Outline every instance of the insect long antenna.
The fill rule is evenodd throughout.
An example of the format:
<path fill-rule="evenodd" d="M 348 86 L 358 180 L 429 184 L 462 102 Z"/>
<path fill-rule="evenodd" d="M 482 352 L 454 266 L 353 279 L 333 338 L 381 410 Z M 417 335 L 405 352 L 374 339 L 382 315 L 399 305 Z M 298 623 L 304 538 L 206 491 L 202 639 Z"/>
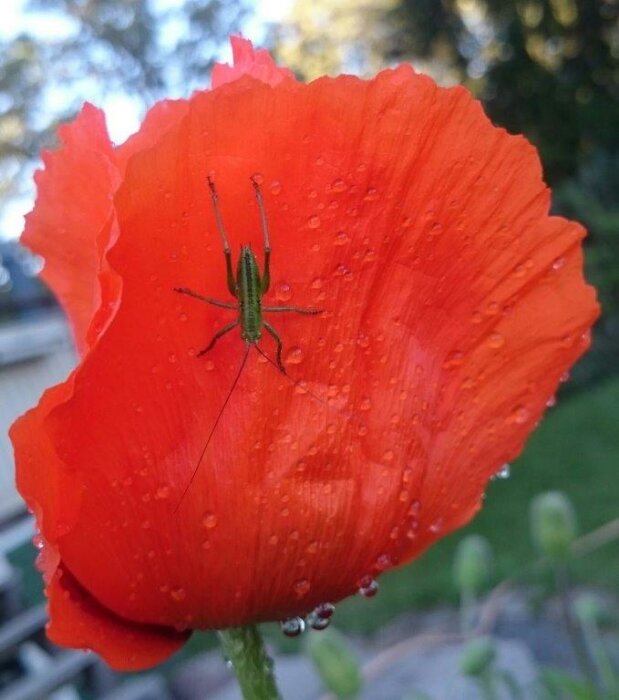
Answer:
<path fill-rule="evenodd" d="M 207 450 L 216 429 L 222 417 L 226 407 L 237 385 L 246 363 L 252 345 L 248 345 L 243 357 L 241 364 L 230 389 L 214 423 L 207 438 L 206 442 L 202 450 L 199 458 L 193 470 L 190 480 L 184 490 L 174 512 L 176 513 L 179 509 L 192 484 Z"/>

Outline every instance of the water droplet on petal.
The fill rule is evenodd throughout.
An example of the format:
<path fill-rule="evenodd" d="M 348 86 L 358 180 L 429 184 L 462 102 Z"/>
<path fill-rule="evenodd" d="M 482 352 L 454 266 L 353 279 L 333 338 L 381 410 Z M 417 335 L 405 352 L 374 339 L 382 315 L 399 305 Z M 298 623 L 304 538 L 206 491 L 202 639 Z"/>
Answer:
<path fill-rule="evenodd" d="M 287 301 L 291 299 L 293 294 L 290 286 L 286 283 L 282 282 L 277 284 L 275 288 L 275 295 L 278 300 L 283 301 Z"/>
<path fill-rule="evenodd" d="M 331 184 L 331 191 L 336 192 L 343 192 L 347 190 L 347 186 L 345 182 L 341 179 L 335 179 Z"/>
<path fill-rule="evenodd" d="M 490 334 L 487 339 L 487 343 L 490 348 L 497 349 L 501 347 L 505 344 L 505 340 L 503 336 L 499 333 L 495 332 Z"/>
<path fill-rule="evenodd" d="M 358 591 L 361 596 L 368 598 L 374 597 L 378 593 L 379 585 L 377 581 L 370 576 L 365 576 L 360 579 Z"/>
<path fill-rule="evenodd" d="M 555 259 L 552 264 L 552 269 L 553 271 L 557 271 L 561 269 L 564 266 L 565 262 L 565 258 L 564 256 L 560 256 Z"/>
<path fill-rule="evenodd" d="M 293 588 L 295 596 L 300 599 L 306 596 L 310 589 L 310 582 L 306 579 L 302 579 L 297 581 L 293 584 Z"/>
<path fill-rule="evenodd" d="M 288 364 L 299 364 L 303 359 L 304 355 L 302 349 L 298 347 L 292 347 L 287 354 L 285 361 Z"/>
<path fill-rule="evenodd" d="M 346 244 L 350 242 L 350 238 L 348 234 L 344 231 L 341 231 L 336 234 L 334 241 L 334 245 L 341 246 Z"/>
<path fill-rule="evenodd" d="M 309 217 L 308 222 L 308 227 L 312 229 L 316 229 L 320 227 L 321 223 L 320 219 L 317 215 L 313 215 Z"/>
<path fill-rule="evenodd" d="M 305 624 L 304 620 L 300 617 L 293 617 L 280 621 L 280 628 L 283 634 L 289 637 L 296 637 L 303 633 L 305 629 Z"/>
<path fill-rule="evenodd" d="M 382 554 L 377 557 L 375 563 L 376 569 L 380 571 L 384 571 L 393 566 L 393 564 L 391 556 L 387 554 Z"/>
<path fill-rule="evenodd" d="M 260 173 L 255 173 L 251 176 L 251 180 L 257 184 L 260 185 L 264 182 L 264 176 Z"/>
<path fill-rule="evenodd" d="M 527 422 L 530 417 L 530 410 L 523 406 L 519 406 L 515 408 L 510 416 L 511 421 L 517 424 L 521 425 Z"/>
<path fill-rule="evenodd" d="M 278 181 L 273 181 L 270 186 L 270 190 L 273 195 L 278 195 L 280 194 L 282 190 L 282 186 L 280 182 Z"/>
<path fill-rule="evenodd" d="M 327 628 L 330 624 L 331 620 L 327 618 L 320 618 L 311 614 L 308 618 L 308 622 L 311 628 L 316 631 L 321 631 Z"/>
<path fill-rule="evenodd" d="M 178 588 L 175 588 L 170 591 L 170 595 L 172 599 L 176 602 L 180 602 L 186 599 L 186 591 L 181 587 Z"/>
<path fill-rule="evenodd" d="M 433 534 L 437 534 L 441 532 L 443 528 L 444 524 L 444 521 L 442 517 L 438 517 L 430 526 L 430 530 Z"/>
<path fill-rule="evenodd" d="M 458 367 L 462 365 L 464 361 L 464 354 L 459 351 L 452 351 L 446 358 L 443 364 L 443 369 L 452 369 Z"/>
<path fill-rule="evenodd" d="M 313 612 L 314 615 L 322 619 L 330 619 L 333 615 L 335 611 L 335 606 L 331 603 L 324 603 L 317 605 Z"/>
<path fill-rule="evenodd" d="M 557 401 L 556 400 L 556 396 L 554 395 L 548 399 L 546 403 L 546 407 L 550 408 L 555 406 Z"/>
<path fill-rule="evenodd" d="M 511 465 L 506 463 L 493 475 L 492 479 L 508 479 L 511 474 Z"/>
<path fill-rule="evenodd" d="M 203 515 L 202 522 L 203 526 L 208 529 L 212 529 L 216 527 L 217 523 L 217 517 L 213 512 L 208 512 Z"/>

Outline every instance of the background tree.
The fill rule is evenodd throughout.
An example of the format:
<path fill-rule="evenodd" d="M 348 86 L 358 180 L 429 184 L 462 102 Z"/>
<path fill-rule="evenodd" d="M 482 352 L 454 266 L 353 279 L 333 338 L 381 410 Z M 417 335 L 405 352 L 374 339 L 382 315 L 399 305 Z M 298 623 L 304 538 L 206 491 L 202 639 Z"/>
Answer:
<path fill-rule="evenodd" d="M 57 122 L 70 118 L 85 99 L 101 100 L 112 95 L 120 104 L 131 105 L 138 112 L 160 97 L 188 95 L 193 88 L 206 85 L 213 60 L 230 33 L 239 30 L 239 22 L 246 12 L 245 2 L 228 3 L 223 0 L 182 0 L 171 5 L 143 0 L 29 0 L 23 27 L 15 36 L 0 41 L 0 214 L 18 187 L 30 185 L 20 174 L 37 157 L 41 147 L 51 145 Z"/>

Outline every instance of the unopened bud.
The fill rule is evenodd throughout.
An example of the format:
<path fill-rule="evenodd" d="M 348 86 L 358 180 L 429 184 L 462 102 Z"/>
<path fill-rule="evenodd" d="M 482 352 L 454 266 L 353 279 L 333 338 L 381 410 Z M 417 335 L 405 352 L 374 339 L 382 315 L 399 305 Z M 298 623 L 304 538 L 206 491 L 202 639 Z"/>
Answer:
<path fill-rule="evenodd" d="M 463 675 L 474 677 L 479 677 L 491 667 L 496 655 L 495 649 L 491 639 L 488 637 L 477 637 L 470 640 L 466 645 L 460 658 L 460 669 Z"/>
<path fill-rule="evenodd" d="M 308 639 L 307 648 L 314 665 L 326 688 L 338 698 L 354 698 L 361 690 L 362 678 L 358 662 L 348 647 L 344 638 L 332 628 L 317 634 L 311 634 Z"/>
<path fill-rule="evenodd" d="M 570 547 L 576 535 L 577 529 L 576 515 L 572 505 L 568 498 L 561 492 L 549 492 L 536 496 L 531 503 L 530 516 L 530 523 L 533 541 L 540 553 L 554 560 L 561 560 L 567 558 Z"/>
<path fill-rule="evenodd" d="M 574 605 L 577 616 L 584 625 L 598 627 L 606 625 L 612 622 L 612 615 L 610 612 L 598 597 L 594 595 L 585 593 L 578 597 Z"/>
<path fill-rule="evenodd" d="M 454 573 L 456 584 L 461 592 L 476 595 L 482 592 L 487 586 L 489 582 L 492 563 L 492 552 L 489 542 L 483 537 L 479 535 L 469 535 L 462 539 L 457 548 L 454 563 Z"/>

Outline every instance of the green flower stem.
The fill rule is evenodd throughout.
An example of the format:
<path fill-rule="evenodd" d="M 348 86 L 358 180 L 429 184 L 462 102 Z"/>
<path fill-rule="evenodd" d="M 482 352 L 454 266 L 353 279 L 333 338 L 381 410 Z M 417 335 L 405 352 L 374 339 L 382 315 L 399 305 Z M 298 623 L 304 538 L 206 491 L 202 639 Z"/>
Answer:
<path fill-rule="evenodd" d="M 592 662 L 587 648 L 580 630 L 574 622 L 571 611 L 570 590 L 570 582 L 568 569 L 566 562 L 555 562 L 553 566 L 555 580 L 555 584 L 559 597 L 564 623 L 574 651 L 584 677 L 591 682 L 594 687 L 599 690 L 599 683 L 596 670 Z"/>
<path fill-rule="evenodd" d="M 282 700 L 277 688 L 273 671 L 273 663 L 266 651 L 261 635 L 256 626 L 237 627 L 218 632 L 225 656 L 231 661 L 243 696 L 246 700 Z"/>
<path fill-rule="evenodd" d="M 479 677 L 478 684 L 483 700 L 498 700 L 499 696 L 495 685 L 493 675 L 491 670 L 488 670 Z"/>

